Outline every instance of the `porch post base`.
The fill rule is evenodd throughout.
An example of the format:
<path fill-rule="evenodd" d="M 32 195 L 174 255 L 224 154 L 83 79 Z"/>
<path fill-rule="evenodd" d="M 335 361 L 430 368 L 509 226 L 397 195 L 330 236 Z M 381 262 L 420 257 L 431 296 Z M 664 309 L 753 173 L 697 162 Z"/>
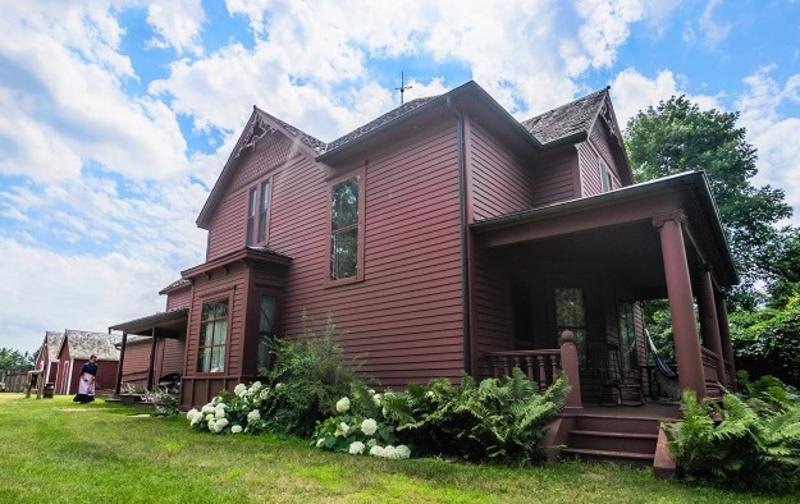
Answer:
<path fill-rule="evenodd" d="M 660 426 L 653 466 L 653 472 L 654 476 L 660 479 L 670 479 L 675 477 L 677 466 L 675 460 L 669 447 L 665 432 Z"/>

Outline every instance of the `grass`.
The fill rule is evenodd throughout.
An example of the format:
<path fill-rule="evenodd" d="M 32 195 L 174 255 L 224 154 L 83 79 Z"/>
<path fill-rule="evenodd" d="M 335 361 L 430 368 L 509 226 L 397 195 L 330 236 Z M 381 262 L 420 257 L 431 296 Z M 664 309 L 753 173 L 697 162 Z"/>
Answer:
<path fill-rule="evenodd" d="M 266 435 L 256 436 L 216 436 L 189 429 L 184 419 L 137 418 L 144 410 L 99 402 L 81 407 L 60 396 L 52 400 L 23 399 L 21 395 L 0 394 L 0 502 L 272 502 L 567 502 L 571 503 L 770 502 L 797 502 L 792 498 L 775 498 L 732 493 L 710 488 L 696 488 L 654 479 L 647 469 L 634 470 L 609 464 L 564 463 L 552 466 L 527 468 L 455 464 L 436 459 L 390 461 L 323 452 L 298 439 Z"/>

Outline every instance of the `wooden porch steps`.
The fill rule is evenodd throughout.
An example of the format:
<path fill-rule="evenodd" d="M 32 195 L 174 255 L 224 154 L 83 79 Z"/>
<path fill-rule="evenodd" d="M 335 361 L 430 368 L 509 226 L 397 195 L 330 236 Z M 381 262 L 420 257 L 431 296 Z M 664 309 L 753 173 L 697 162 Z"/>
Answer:
<path fill-rule="evenodd" d="M 570 431 L 566 445 L 562 450 L 562 455 L 592 460 L 609 460 L 632 465 L 652 465 L 655 455 L 660 421 L 675 417 L 672 410 L 649 405 L 639 407 L 617 407 L 613 408 L 593 407 L 587 408 L 576 417 L 574 429 Z"/>

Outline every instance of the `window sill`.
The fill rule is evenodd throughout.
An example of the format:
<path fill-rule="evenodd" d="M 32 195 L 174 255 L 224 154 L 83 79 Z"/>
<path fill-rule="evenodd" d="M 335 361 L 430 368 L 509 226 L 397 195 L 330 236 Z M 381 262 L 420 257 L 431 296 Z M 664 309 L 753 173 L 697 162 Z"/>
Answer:
<path fill-rule="evenodd" d="M 359 283 L 364 282 L 364 275 L 359 275 L 340 279 L 333 280 L 327 278 L 325 282 L 324 288 L 334 288 L 340 286 L 355 284 Z"/>

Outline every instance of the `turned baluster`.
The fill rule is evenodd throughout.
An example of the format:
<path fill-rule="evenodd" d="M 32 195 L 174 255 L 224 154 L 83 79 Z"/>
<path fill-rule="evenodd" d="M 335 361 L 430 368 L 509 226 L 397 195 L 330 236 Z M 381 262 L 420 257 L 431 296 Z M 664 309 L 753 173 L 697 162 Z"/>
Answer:
<path fill-rule="evenodd" d="M 537 355 L 538 366 L 539 376 L 539 381 L 538 383 L 540 392 L 543 392 L 546 388 L 546 372 L 544 356 L 542 355 Z"/>

